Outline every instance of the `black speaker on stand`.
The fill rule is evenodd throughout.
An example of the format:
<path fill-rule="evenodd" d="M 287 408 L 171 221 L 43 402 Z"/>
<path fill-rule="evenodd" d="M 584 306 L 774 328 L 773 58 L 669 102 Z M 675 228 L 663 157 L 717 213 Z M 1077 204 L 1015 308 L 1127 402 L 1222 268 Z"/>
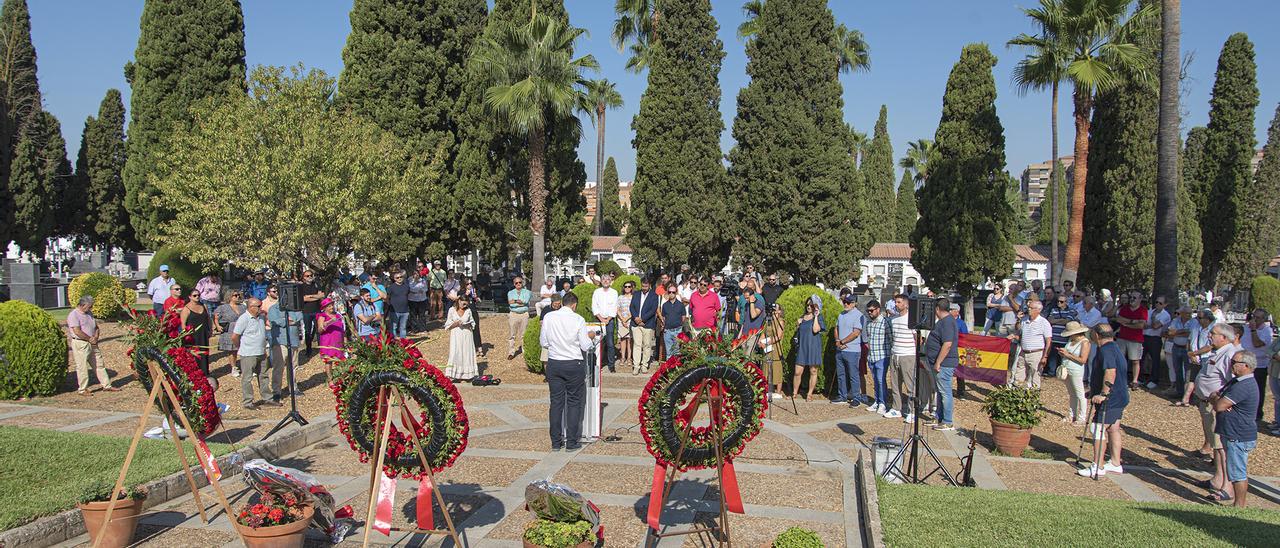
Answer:
<path fill-rule="evenodd" d="M 268 438 L 291 422 L 295 422 L 300 426 L 306 426 L 309 422 L 297 411 L 296 402 L 296 386 L 293 363 L 294 348 L 286 345 L 286 361 L 284 365 L 286 369 L 290 404 L 290 410 L 262 439 Z M 297 312 L 302 310 L 303 299 L 300 284 L 291 282 L 279 284 L 279 300 L 277 305 L 285 312 Z M 286 341 L 291 340 L 291 334 L 294 327 L 286 317 Z"/>
<path fill-rule="evenodd" d="M 932 330 L 936 322 L 936 316 L 934 312 L 936 304 L 936 299 L 928 297 L 917 297 L 909 300 L 908 311 L 908 324 L 911 329 L 916 330 Z"/>

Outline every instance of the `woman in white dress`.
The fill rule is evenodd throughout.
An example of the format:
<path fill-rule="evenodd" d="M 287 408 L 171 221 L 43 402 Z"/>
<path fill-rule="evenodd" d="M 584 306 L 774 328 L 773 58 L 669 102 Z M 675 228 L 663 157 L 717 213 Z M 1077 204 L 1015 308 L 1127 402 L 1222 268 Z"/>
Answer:
<path fill-rule="evenodd" d="M 476 362 L 476 350 L 472 330 L 475 324 L 472 312 L 469 308 L 469 298 L 464 294 L 459 294 L 454 306 L 449 309 L 445 325 L 450 334 L 449 354 L 445 374 L 448 378 L 455 380 L 468 380 L 478 375 L 478 370 Z"/>

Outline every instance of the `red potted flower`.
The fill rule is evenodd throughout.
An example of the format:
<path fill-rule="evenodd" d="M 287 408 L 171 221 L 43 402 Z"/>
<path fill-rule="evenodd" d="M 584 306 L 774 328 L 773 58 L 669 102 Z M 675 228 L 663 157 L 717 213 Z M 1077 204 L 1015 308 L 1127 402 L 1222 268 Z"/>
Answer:
<path fill-rule="evenodd" d="M 306 530 L 310 523 L 315 511 L 310 505 L 301 503 L 297 497 L 290 492 L 280 496 L 265 492 L 258 502 L 246 504 L 236 516 L 236 528 L 247 548 L 301 548 L 304 543 Z"/>

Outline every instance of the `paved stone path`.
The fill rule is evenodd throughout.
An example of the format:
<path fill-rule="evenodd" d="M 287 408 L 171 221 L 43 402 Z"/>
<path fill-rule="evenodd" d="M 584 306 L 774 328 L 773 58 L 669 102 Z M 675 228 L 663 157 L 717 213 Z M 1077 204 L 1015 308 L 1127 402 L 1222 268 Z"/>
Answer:
<path fill-rule="evenodd" d="M 645 379 L 619 373 L 606 376 L 604 434 L 620 439 L 593 443 L 574 453 L 549 452 L 546 428 L 547 404 L 544 384 L 504 384 L 498 387 L 461 386 L 472 428 L 468 448 L 456 465 L 437 476 L 451 513 L 468 547 L 516 547 L 529 514 L 523 510 L 523 489 L 531 481 L 547 478 L 572 485 L 601 508 L 607 546 L 641 546 L 646 527 L 643 521 L 653 463 L 638 432 L 636 402 Z M 828 546 L 860 546 L 852 464 L 861 450 L 869 453 L 875 436 L 903 439 L 909 433 L 902 422 L 840 405 L 798 402 L 798 416 L 785 400 L 774 405 L 764 430 L 736 462 L 747 514 L 729 516 L 735 543 L 753 547 L 766 544 L 779 532 L 793 525 L 816 531 Z M 1126 466 L 1127 474 L 1105 476 L 1102 482 L 1076 476 L 1068 462 L 993 456 L 979 444 L 973 469 L 977 487 L 1071 494 L 1139 501 L 1196 502 L 1199 491 L 1190 483 L 1206 476 L 1202 472 Z M 190 494 L 157 506 L 143 521 L 137 539 L 143 546 L 240 546 L 230 522 L 216 510 L 211 488 L 201 492 L 215 519 L 207 526 L 201 523 Z M 368 493 L 368 466 L 359 462 L 335 428 L 331 437 L 275 462 L 316 475 L 342 504 L 351 504 L 359 520 L 364 518 Z M 136 425 L 137 413 L 0 403 L 0 424 L 128 436 Z M 662 517 L 675 528 L 714 519 L 719 506 L 713 471 L 703 470 L 683 475 Z M 958 476 L 960 457 L 968 453 L 968 436 L 961 432 L 940 433 L 929 430 L 927 439 L 949 470 Z M 415 512 L 416 481 L 399 481 L 394 525 L 408 529 Z M 1252 505 L 1280 507 L 1280 478 L 1255 477 Z M 240 445 L 259 438 L 275 421 L 228 421 Z M 442 538 L 395 534 L 388 538 L 376 534 L 371 538 L 379 544 L 449 546 Z M 238 476 L 221 480 L 234 508 L 249 494 Z M 709 537 L 665 538 L 658 546 L 706 546 Z M 356 529 L 343 546 L 359 544 L 364 529 Z M 308 545 L 325 546 L 326 540 L 315 534 Z M 63 545 L 86 546 L 84 535 Z"/>

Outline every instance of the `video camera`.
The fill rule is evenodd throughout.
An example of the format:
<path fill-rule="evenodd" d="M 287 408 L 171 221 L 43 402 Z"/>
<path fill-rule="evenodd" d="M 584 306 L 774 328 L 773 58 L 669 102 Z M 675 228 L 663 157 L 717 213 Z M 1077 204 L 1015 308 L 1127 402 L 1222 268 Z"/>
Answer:
<path fill-rule="evenodd" d="M 718 295 L 727 299 L 736 299 L 741 294 L 741 290 L 738 279 L 733 275 L 723 277 L 723 282 Z"/>

